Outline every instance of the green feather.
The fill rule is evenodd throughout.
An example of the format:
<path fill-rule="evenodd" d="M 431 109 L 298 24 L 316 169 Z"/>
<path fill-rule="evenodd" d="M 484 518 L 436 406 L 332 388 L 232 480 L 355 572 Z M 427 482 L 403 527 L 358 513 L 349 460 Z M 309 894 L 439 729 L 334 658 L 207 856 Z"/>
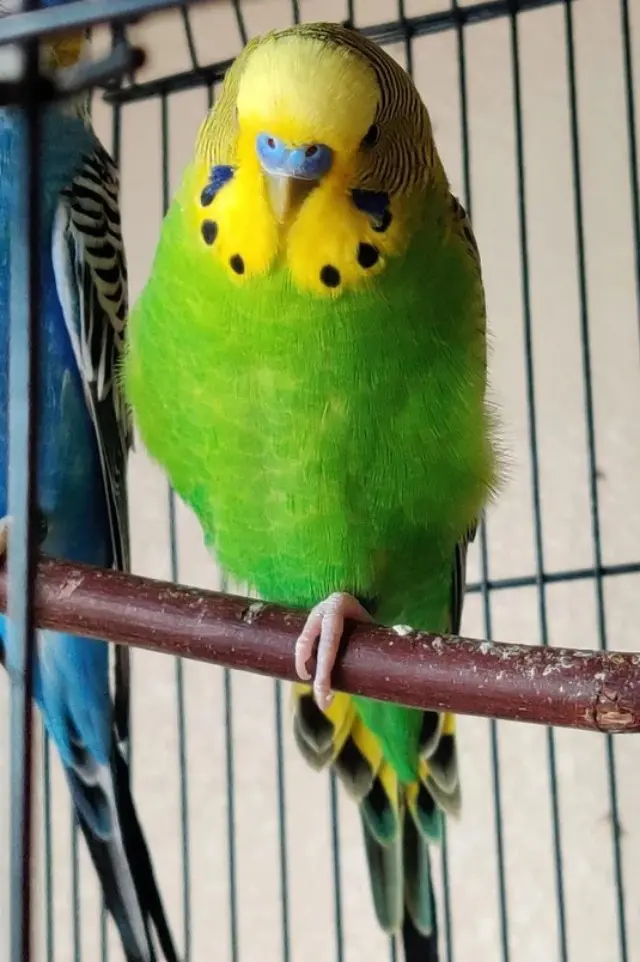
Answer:
<path fill-rule="evenodd" d="M 336 588 L 383 598 L 381 621 L 403 618 L 415 626 L 447 623 L 450 586 L 450 560 L 458 537 L 480 510 L 495 479 L 484 398 L 484 338 L 475 310 L 479 284 L 462 243 L 451 234 L 445 243 L 444 212 L 429 211 L 405 256 L 392 261 L 373 287 L 329 300 L 293 290 L 285 269 L 235 285 L 193 231 L 188 233 L 180 194 L 165 221 L 152 275 L 130 318 L 125 380 L 142 438 L 150 453 L 166 467 L 177 490 L 194 509 L 222 565 L 237 578 L 250 581 L 264 597 L 309 606 Z"/>
<path fill-rule="evenodd" d="M 411 240 L 403 256 L 392 257 L 370 283 L 328 299 L 296 288 L 283 262 L 264 274 L 233 280 L 201 237 L 193 201 L 199 190 L 196 166 L 190 167 L 165 219 L 151 277 L 130 316 L 124 380 L 144 445 L 166 469 L 174 487 L 199 518 L 208 545 L 229 574 L 274 602 L 309 607 L 338 589 L 376 600 L 378 621 L 444 632 L 452 627 L 452 560 L 458 543 L 475 524 L 497 480 L 491 416 L 485 401 L 484 302 L 477 255 L 468 226 L 442 179 L 414 201 Z M 434 914 L 426 843 L 441 838 L 442 808 L 460 801 L 454 754 L 438 751 L 440 730 L 434 719 L 416 710 L 359 697 L 354 700 L 359 717 L 375 736 L 401 784 L 398 798 L 392 806 L 375 774 L 349 737 L 335 769 L 360 804 L 376 907 L 381 924 L 390 932 L 402 925 L 405 904 L 419 932 L 431 932 Z M 317 769 L 333 761 L 332 730 L 298 706 L 293 732 L 304 757 Z M 423 785 L 414 817 L 405 808 L 402 786 L 415 781 L 424 752 L 435 757 L 433 794 Z M 398 636 L 398 651 L 412 642 Z"/>

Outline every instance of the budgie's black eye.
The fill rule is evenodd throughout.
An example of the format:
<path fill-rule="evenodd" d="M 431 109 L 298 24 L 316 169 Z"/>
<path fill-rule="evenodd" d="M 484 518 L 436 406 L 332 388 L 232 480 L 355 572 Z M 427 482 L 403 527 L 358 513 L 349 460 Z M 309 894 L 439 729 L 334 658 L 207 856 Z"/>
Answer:
<path fill-rule="evenodd" d="M 380 132 L 378 125 L 374 123 L 369 128 L 361 142 L 361 146 L 364 148 L 371 148 L 376 144 L 379 138 Z"/>

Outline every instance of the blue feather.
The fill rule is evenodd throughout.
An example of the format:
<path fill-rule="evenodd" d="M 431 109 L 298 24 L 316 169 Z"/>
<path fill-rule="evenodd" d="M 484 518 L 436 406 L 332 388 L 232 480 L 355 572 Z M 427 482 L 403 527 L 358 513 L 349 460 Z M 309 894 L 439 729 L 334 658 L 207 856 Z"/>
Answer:
<path fill-rule="evenodd" d="M 110 535 L 95 431 L 87 408 L 81 378 L 63 318 L 51 257 L 51 233 L 55 209 L 61 189 L 72 179 L 84 155 L 95 147 L 95 138 L 79 118 L 48 112 L 44 126 L 41 256 L 42 274 L 39 383 L 40 393 L 40 441 L 37 460 L 37 501 L 47 520 L 48 534 L 42 550 L 54 556 L 101 565 L 111 565 Z M 110 703 L 108 687 L 108 655 L 105 643 L 90 643 L 72 636 L 46 633 L 41 694 L 44 718 L 65 763 L 69 765 L 71 754 L 68 731 L 56 720 L 62 703 L 91 751 L 104 763 L 110 753 Z M 9 292 L 10 288 L 9 252 L 0 275 L 0 517 L 7 514 Z M 11 236 L 11 187 L 15 182 L 14 171 L 17 117 L 7 112 L 0 119 L 0 237 Z M 10 666 L 16 653 L 7 649 L 5 658 Z M 89 684 L 77 684 L 78 672 Z M 96 696 L 102 701 L 96 713 Z M 106 721 L 97 722 L 101 714 Z"/>
<path fill-rule="evenodd" d="M 391 222 L 392 218 L 389 208 L 390 202 L 389 195 L 385 192 L 380 192 L 367 189 L 353 189 L 351 193 L 354 204 L 361 211 L 369 216 L 373 221 L 373 229 L 379 232 L 383 232 L 387 230 Z"/>
<path fill-rule="evenodd" d="M 212 167 L 210 177 L 208 182 L 202 191 L 200 200 L 203 207 L 206 207 L 210 205 L 221 188 L 233 178 L 235 171 L 234 167 L 227 165 L 217 165 Z"/>

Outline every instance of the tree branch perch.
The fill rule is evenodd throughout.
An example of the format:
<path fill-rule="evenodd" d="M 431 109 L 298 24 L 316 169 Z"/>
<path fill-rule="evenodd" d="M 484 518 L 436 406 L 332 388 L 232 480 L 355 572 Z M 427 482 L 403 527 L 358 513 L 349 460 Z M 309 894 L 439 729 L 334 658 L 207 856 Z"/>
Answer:
<path fill-rule="evenodd" d="M 640 655 L 507 644 L 417 633 L 404 637 L 375 626 L 350 624 L 345 634 L 346 645 L 333 674 L 336 689 L 421 708 L 609 732 L 640 732 Z M 37 566 L 36 625 L 249 671 L 295 681 L 293 647 L 304 620 L 303 611 L 96 568 L 42 559 Z M 6 611 L 6 571 L 0 571 L 0 610 Z"/>

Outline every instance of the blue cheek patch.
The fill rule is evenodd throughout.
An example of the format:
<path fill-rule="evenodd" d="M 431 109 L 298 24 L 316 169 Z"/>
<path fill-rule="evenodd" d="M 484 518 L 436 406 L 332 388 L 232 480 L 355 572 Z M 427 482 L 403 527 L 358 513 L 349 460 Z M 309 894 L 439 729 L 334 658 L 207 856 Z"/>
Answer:
<path fill-rule="evenodd" d="M 382 233 L 386 231 L 390 225 L 392 220 L 392 215 L 389 209 L 390 201 L 389 195 L 385 192 L 379 192 L 371 190 L 361 189 L 355 189 L 351 192 L 353 201 L 356 207 L 372 219 L 373 223 L 373 229 L 377 232 Z"/>
<path fill-rule="evenodd" d="M 227 165 L 217 165 L 212 167 L 210 177 L 207 184 L 201 192 L 200 201 L 202 206 L 206 207 L 210 205 L 221 188 L 233 178 L 235 171 L 234 167 Z"/>

